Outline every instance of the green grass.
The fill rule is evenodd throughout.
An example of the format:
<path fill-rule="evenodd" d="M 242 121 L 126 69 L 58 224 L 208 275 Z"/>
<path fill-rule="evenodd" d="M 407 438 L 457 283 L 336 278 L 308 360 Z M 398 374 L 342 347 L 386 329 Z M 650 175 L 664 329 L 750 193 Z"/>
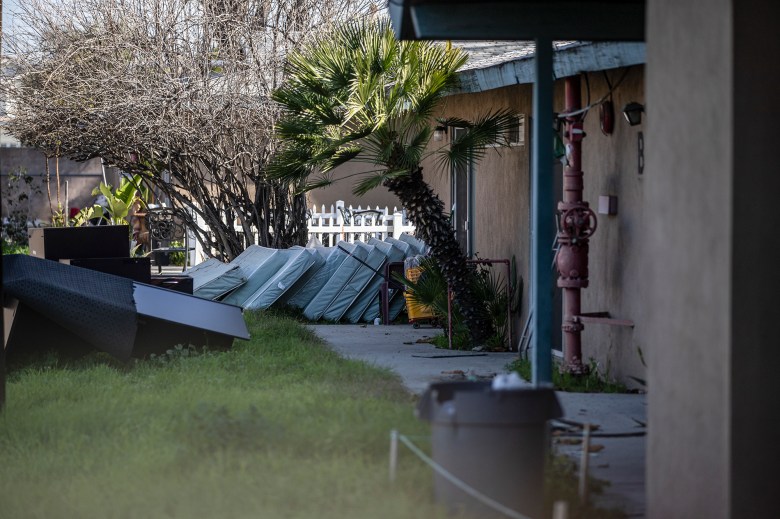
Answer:
<path fill-rule="evenodd" d="M 276 314 L 247 313 L 252 341 L 237 341 L 232 351 L 199 353 L 189 348 L 179 348 L 151 359 L 123 364 L 97 353 L 73 362 L 47 353 L 26 364 L 12 366 L 8 376 L 7 405 L 0 419 L 0 516 L 18 518 L 350 518 L 446 518 L 444 511 L 432 502 L 432 472 L 402 446 L 399 453 L 398 479 L 393 486 L 387 480 L 389 431 L 395 428 L 408 435 L 429 435 L 428 427 L 412 416 L 416 401 L 391 372 L 340 358 L 292 318 Z M 576 478 L 570 465 L 561 458 L 552 464 L 546 480 L 556 499 L 576 499 Z M 571 517 L 621 517 L 588 508 Z"/>
<path fill-rule="evenodd" d="M 582 376 L 577 376 L 560 372 L 554 365 L 552 375 L 554 388 L 561 391 L 593 393 L 624 393 L 628 392 L 627 387 L 621 383 L 610 380 L 608 375 L 602 375 L 596 368 L 595 364 L 591 363 L 589 374 Z M 509 364 L 508 369 L 518 372 L 519 375 L 526 380 L 531 380 L 531 361 L 526 357 L 521 357 Z"/>
<path fill-rule="evenodd" d="M 7 407 L 0 421 L 0 497 L 2 516 L 15 518 L 208 517 L 324 517 L 443 517 L 431 501 L 431 474 L 407 452 L 401 454 L 399 480 L 394 487 L 387 483 L 388 430 L 396 427 L 408 434 L 426 434 L 426 427 L 413 417 L 414 401 L 391 373 L 339 358 L 302 327 L 289 319 L 251 314 L 247 318 L 253 338 L 250 342 L 237 341 L 232 351 L 197 355 L 173 355 L 123 366 L 97 355 L 70 364 L 50 356 L 8 374 Z"/>

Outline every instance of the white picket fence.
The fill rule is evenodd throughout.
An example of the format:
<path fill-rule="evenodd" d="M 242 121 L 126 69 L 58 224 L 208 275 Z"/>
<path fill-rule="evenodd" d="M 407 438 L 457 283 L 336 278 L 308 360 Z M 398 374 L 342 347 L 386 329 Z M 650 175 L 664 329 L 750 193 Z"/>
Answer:
<path fill-rule="evenodd" d="M 405 209 L 400 210 L 394 207 L 391 213 L 387 206 L 383 209 L 378 208 L 345 206 L 344 201 L 339 200 L 327 210 L 324 203 L 319 211 L 314 205 L 307 211 L 308 239 L 316 238 L 322 245 L 333 246 L 339 241 L 346 241 L 353 244 L 356 240 L 366 242 L 372 237 L 382 240 L 388 237 L 398 238 L 403 233 L 414 234 L 416 227 L 408 222 Z M 205 260 L 207 256 L 191 231 L 190 242 L 194 247 L 190 260 L 193 265 Z M 201 228 L 205 229 L 205 225 L 196 216 L 196 220 Z M 242 231 L 238 224 L 235 230 Z"/>
<path fill-rule="evenodd" d="M 366 242 L 372 237 L 382 241 L 388 237 L 398 238 L 403 233 L 414 234 L 416 226 L 409 224 L 405 210 L 394 207 L 392 213 L 386 206 L 383 210 L 378 207 L 371 209 L 368 205 L 365 209 L 359 205 L 356 209 L 351 205 L 346 207 L 344 201 L 340 200 L 327 211 L 324 203 L 318 212 L 316 205 L 307 211 L 309 239 L 315 238 L 324 245 L 332 246 L 339 241 L 345 241 L 351 243 L 358 241 Z"/>

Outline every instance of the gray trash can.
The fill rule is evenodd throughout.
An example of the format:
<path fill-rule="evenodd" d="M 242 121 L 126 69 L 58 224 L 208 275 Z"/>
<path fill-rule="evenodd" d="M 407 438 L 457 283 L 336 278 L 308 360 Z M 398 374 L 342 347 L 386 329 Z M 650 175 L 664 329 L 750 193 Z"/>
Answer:
<path fill-rule="evenodd" d="M 429 421 L 432 427 L 432 459 L 471 487 L 509 508 L 534 519 L 542 516 L 544 483 L 543 479 L 545 458 L 548 448 L 547 421 L 563 414 L 553 389 L 529 388 L 505 390 L 491 390 L 491 382 L 446 382 L 431 384 L 419 402 L 417 410 L 418 419 Z M 434 482 L 436 500 L 456 512 L 462 511 L 475 517 L 500 517 L 499 513 L 464 492 L 436 472 Z"/>

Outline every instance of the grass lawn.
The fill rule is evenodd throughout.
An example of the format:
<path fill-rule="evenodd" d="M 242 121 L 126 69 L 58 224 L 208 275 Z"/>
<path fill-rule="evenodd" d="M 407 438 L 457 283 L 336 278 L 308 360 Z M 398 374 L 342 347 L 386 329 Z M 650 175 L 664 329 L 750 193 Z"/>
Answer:
<path fill-rule="evenodd" d="M 426 426 L 413 417 L 414 400 L 391 373 L 339 358 L 309 332 L 293 320 L 260 314 L 247 314 L 252 341 L 237 341 L 232 351 L 188 356 L 181 354 L 121 365 L 99 355 L 69 363 L 49 357 L 8 373 L 7 407 L 0 419 L 0 516 L 9 518 L 230 517 L 384 518 L 443 517 L 443 512 L 431 503 L 431 472 L 405 450 L 400 451 L 398 481 L 392 487 L 387 480 L 388 433 L 394 427 L 407 434 L 427 434 Z"/>
<path fill-rule="evenodd" d="M 409 436 L 429 435 L 427 426 L 412 416 L 416 402 L 393 373 L 339 357 L 294 319 L 262 313 L 246 313 L 252 341 L 237 341 L 231 351 L 194 354 L 185 348 L 157 358 L 121 364 L 99 353 L 77 361 L 63 361 L 50 354 L 9 370 L 6 409 L 0 416 L 0 517 L 17 518 L 254 518 L 446 518 L 446 513 L 432 503 L 432 471 L 407 450 L 400 447 L 397 483 L 388 483 L 389 431 L 394 428 Z M 572 463 L 560 455 L 553 460 L 547 475 L 548 511 L 554 498 L 576 503 L 576 472 Z M 574 509 L 571 518 L 623 518 L 620 512 L 588 507 Z"/>

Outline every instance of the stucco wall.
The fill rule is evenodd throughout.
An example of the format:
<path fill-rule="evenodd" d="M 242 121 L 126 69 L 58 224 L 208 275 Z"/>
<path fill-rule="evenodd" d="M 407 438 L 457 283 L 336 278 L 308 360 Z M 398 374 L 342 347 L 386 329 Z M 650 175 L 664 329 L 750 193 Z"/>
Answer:
<path fill-rule="evenodd" d="M 582 334 L 583 360 L 594 358 L 602 375 L 616 378 L 631 386 L 636 385 L 631 376 L 645 379 L 645 368 L 642 364 L 639 349 L 645 354 L 650 354 L 653 347 L 646 339 L 645 309 L 639 296 L 647 279 L 642 265 L 644 238 L 640 226 L 647 211 L 643 199 L 646 175 L 638 172 L 638 135 L 646 129 L 646 117 L 641 125 L 631 127 L 620 113 L 624 105 L 632 101 L 644 103 L 644 65 L 606 71 L 613 87 L 622 79 L 613 92 L 612 99 L 615 111 L 614 132 L 610 135 L 603 134 L 600 128 L 599 112 L 597 108 L 590 110 L 585 118 L 582 163 L 584 175 L 584 198 L 597 213 L 599 196 L 616 196 L 618 201 L 617 215 L 598 214 L 598 227 L 590 242 L 589 253 L 589 287 L 582 291 L 582 308 L 584 312 L 609 312 L 613 318 L 633 320 L 637 326 L 633 328 L 613 325 L 587 324 Z M 603 73 L 589 73 L 591 103 L 608 94 L 609 88 Z M 562 81 L 556 84 L 555 110 L 561 112 L 565 111 Z M 586 82 L 582 80 L 583 105 L 589 103 Z"/>
<path fill-rule="evenodd" d="M 589 324 L 583 335 L 583 353 L 586 360 L 593 358 L 602 374 L 633 384 L 631 376 L 645 378 L 645 371 L 639 352 L 647 353 L 652 347 L 646 339 L 646 327 L 642 323 L 645 313 L 639 294 L 646 279 L 642 269 L 643 239 L 640 227 L 644 214 L 643 176 L 637 172 L 637 135 L 645 126 L 630 127 L 623 119 L 619 109 L 630 101 L 644 102 L 644 66 L 608 70 L 609 79 L 614 86 L 622 79 L 613 94 L 616 117 L 614 133 L 606 136 L 600 131 L 598 109 L 591 110 L 585 120 L 586 137 L 583 144 L 584 197 L 596 211 L 600 194 L 618 197 L 618 215 L 612 216 L 600 215 L 598 229 L 590 244 L 590 287 L 583 291 L 583 310 L 587 312 L 607 311 L 616 318 L 635 320 L 636 328 Z M 518 273 L 525 281 L 522 316 L 516 316 L 515 329 L 519 336 L 525 321 L 528 304 L 530 241 L 530 190 L 529 177 L 531 137 L 529 133 L 525 145 L 491 150 L 476 166 L 475 251 L 484 258 L 517 258 Z M 449 97 L 443 114 L 472 119 L 485 111 L 510 108 L 529 116 L 527 126 L 530 130 L 532 85 L 517 85 L 478 93 Z M 437 171 L 432 160 L 424 164 L 427 179 L 434 187 L 449 209 L 450 177 L 448 172 Z M 590 95 L 583 80 L 582 91 L 583 103 L 595 102 L 610 91 L 602 73 L 589 73 Z M 555 111 L 564 112 L 564 82 L 560 80 L 555 83 Z"/>
<path fill-rule="evenodd" d="M 647 165 L 645 175 L 645 208 L 648 212 L 643 234 L 647 237 L 644 290 L 635 296 L 642 299 L 652 350 L 648 352 L 649 372 L 648 458 L 647 475 L 648 516 L 652 518 L 733 517 L 729 512 L 729 367 L 731 320 L 731 270 L 732 170 L 733 156 L 731 3 L 727 0 L 711 0 L 706 7 L 694 0 L 653 0 L 648 2 L 647 49 Z"/>
<path fill-rule="evenodd" d="M 307 207 L 315 205 L 319 211 L 324 203 L 327 210 L 339 200 L 343 200 L 347 206 L 352 205 L 356 207 L 360 204 L 364 209 L 367 205 L 373 208 L 377 206 L 383 209 L 387 206 L 391 212 L 395 206 L 401 210 L 401 205 L 397 198 L 385 188 L 380 186 L 361 196 L 357 196 L 352 193 L 354 186 L 364 176 L 352 176 L 362 172 L 370 171 L 371 166 L 361 162 L 349 162 L 337 168 L 333 173 L 333 177 L 337 182 L 327 187 L 315 189 L 307 193 Z"/>
<path fill-rule="evenodd" d="M 777 153 L 774 137 L 780 105 L 776 90 L 780 71 L 774 58 L 780 51 L 776 28 L 780 5 L 768 0 L 713 0 L 705 6 L 696 1 L 650 0 L 648 23 L 648 143 L 647 206 L 657 210 L 657 217 L 646 220 L 649 243 L 647 262 L 649 273 L 647 300 L 651 338 L 658 346 L 649 360 L 648 516 L 652 518 L 723 517 L 777 518 L 777 501 L 780 423 L 772 417 L 780 390 L 778 341 L 774 328 L 780 279 L 775 268 L 776 246 L 771 238 L 777 225 L 775 197 L 780 188 L 780 177 L 774 172 Z M 673 254 L 682 246 L 684 254 Z"/>
<path fill-rule="evenodd" d="M 52 219 L 44 181 L 46 162 L 44 155 L 38 149 L 22 147 L 1 147 L 0 152 L 0 172 L 3 187 L 2 215 L 6 216 L 8 209 L 6 198 L 8 194 L 7 176 L 21 168 L 34 178 L 33 182 L 40 188 L 41 192 L 30 200 L 31 219 L 37 218 L 46 221 Z M 102 181 L 102 171 L 100 159 L 94 159 L 84 162 L 77 162 L 66 159 L 59 159 L 60 185 L 60 202 L 65 205 L 65 182 L 68 181 L 69 206 L 83 208 L 94 201 L 91 191 Z M 51 179 L 52 204 L 56 206 L 55 160 L 50 158 L 49 163 Z M 112 185 L 117 186 L 117 175 L 114 168 L 107 168 L 107 179 Z"/>
<path fill-rule="evenodd" d="M 529 238 L 530 215 L 529 202 L 529 157 L 530 141 L 527 136 L 525 146 L 514 146 L 488 150 L 483 159 L 476 164 L 476 194 L 474 232 L 474 250 L 481 258 L 500 259 L 516 259 L 517 273 L 524 281 L 521 315 L 516 315 L 514 321 L 515 335 L 519 335 L 526 315 L 528 298 L 530 245 Z M 509 107 L 528 116 L 531 112 L 531 85 L 517 85 L 475 94 L 456 95 L 448 97 L 441 116 L 474 119 L 485 113 Z M 441 170 L 432 158 L 423 163 L 425 179 L 431 184 L 450 211 L 450 172 Z M 504 266 L 495 266 L 504 277 Z"/>

